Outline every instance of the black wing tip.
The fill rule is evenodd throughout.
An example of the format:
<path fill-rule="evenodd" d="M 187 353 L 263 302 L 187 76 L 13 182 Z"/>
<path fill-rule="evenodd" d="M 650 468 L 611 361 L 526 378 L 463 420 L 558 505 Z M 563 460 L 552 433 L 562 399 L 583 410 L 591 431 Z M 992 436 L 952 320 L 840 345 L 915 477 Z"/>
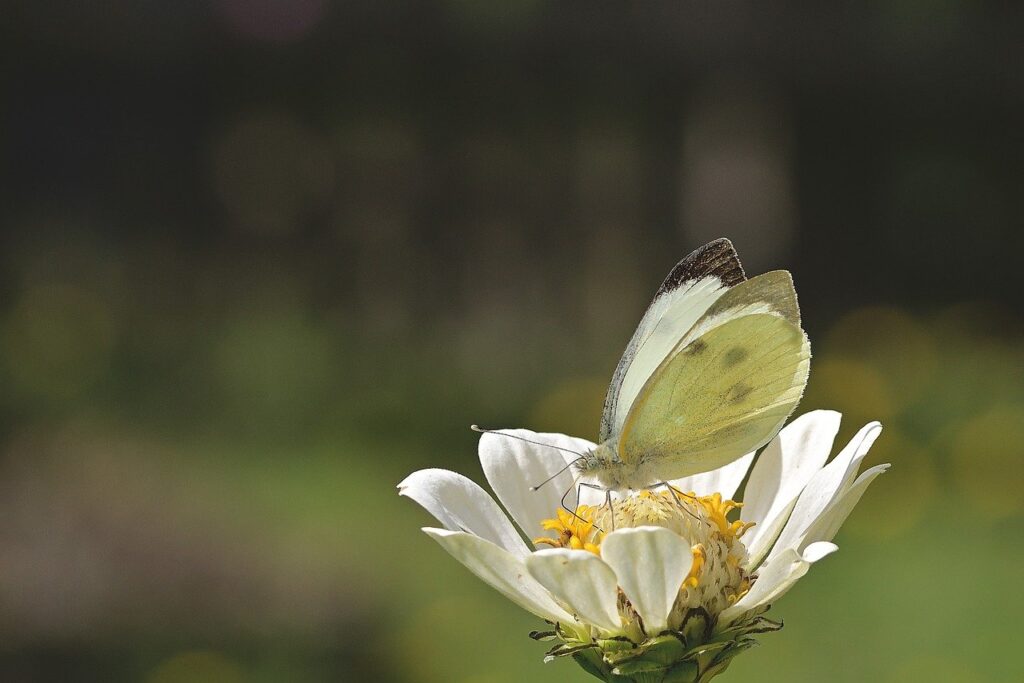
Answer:
<path fill-rule="evenodd" d="M 694 250 L 680 261 L 670 272 L 658 290 L 657 295 L 676 289 L 683 283 L 711 275 L 717 277 L 727 286 L 733 286 L 747 279 L 733 244 L 728 238 L 723 237 L 714 240 Z"/>

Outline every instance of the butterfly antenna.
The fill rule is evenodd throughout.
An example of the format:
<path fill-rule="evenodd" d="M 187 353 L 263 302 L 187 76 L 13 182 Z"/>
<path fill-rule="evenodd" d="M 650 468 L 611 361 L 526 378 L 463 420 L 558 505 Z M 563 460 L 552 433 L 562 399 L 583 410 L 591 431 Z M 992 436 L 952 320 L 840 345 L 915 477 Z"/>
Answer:
<path fill-rule="evenodd" d="M 480 433 L 487 433 L 499 435 L 520 440 L 525 442 L 566 452 L 576 455 L 580 458 L 584 457 L 583 453 L 570 449 L 550 444 L 528 439 L 517 435 L 511 434 L 497 430 L 485 429 L 473 424 L 470 428 L 474 431 Z"/>
<path fill-rule="evenodd" d="M 584 458 L 584 454 L 574 450 L 525 438 L 517 435 L 506 433 L 498 430 L 484 429 L 475 424 L 471 426 L 471 430 L 480 433 L 486 433 L 498 435 L 516 439 L 539 446 L 551 448 L 578 456 L 577 458 L 571 461 L 558 471 L 539 484 L 530 487 L 530 491 L 535 491 L 556 478 Z"/>
<path fill-rule="evenodd" d="M 536 491 L 559 476 L 581 460 L 582 456 L 581 457 L 569 462 L 562 468 L 539 484 L 530 487 L 530 491 Z"/>

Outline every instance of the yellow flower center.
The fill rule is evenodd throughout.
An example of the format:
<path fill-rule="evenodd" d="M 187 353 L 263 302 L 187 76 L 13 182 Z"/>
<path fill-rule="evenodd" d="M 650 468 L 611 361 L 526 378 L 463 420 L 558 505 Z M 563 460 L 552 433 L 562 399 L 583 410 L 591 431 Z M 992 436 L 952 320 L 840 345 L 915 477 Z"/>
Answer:
<path fill-rule="evenodd" d="M 703 607 L 713 614 L 734 603 L 750 589 L 751 578 L 743 568 L 747 550 L 739 539 L 754 525 L 737 519 L 730 522 L 728 515 L 742 505 L 715 493 L 709 496 L 698 496 L 672 489 L 661 491 L 646 490 L 599 506 L 580 506 L 573 512 L 558 508 L 555 517 L 542 521 L 543 530 L 555 532 L 555 537 L 542 537 L 535 539 L 534 544 L 588 551 L 600 556 L 600 546 L 605 536 L 616 529 L 643 526 L 660 526 L 675 532 L 691 544 L 691 566 L 681 588 L 677 606 L 681 609 Z"/>

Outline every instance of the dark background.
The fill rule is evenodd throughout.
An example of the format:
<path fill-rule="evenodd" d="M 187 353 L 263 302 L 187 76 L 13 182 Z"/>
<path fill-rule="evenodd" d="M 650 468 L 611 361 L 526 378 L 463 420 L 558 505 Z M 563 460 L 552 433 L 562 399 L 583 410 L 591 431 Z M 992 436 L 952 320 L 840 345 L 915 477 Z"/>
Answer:
<path fill-rule="evenodd" d="M 1017 3 L 911 0 L 845 6 L 839 3 L 442 1 L 219 0 L 12 3 L 0 9 L 0 675 L 3 681 L 453 681 L 584 680 L 569 664 L 541 665 L 541 648 L 525 637 L 535 623 L 461 569 L 416 529 L 432 521 L 392 488 L 411 469 L 441 465 L 481 478 L 469 423 L 553 430 L 594 438 L 606 380 L 655 287 L 680 256 L 716 236 L 732 238 L 750 274 L 781 267 L 793 271 L 815 357 L 804 410 L 827 406 L 845 412 L 843 438 L 871 418 L 887 425 L 871 462 L 893 461 L 839 537 L 840 548 L 775 609 L 788 626 L 735 664 L 728 680 L 1011 682 L 1022 674 L 1011 626 L 1024 608 L 1017 585 L 1024 555 L 1024 306 L 1021 302 L 1024 195 L 1024 10 Z"/>

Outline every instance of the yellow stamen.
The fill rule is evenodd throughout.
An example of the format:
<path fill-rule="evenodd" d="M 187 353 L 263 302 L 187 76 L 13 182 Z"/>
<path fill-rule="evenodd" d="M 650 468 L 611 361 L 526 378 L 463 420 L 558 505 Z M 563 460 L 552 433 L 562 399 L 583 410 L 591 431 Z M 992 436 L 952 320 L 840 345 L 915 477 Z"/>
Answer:
<path fill-rule="evenodd" d="M 599 547 L 604 535 L 594 524 L 593 519 L 594 508 L 586 505 L 580 505 L 573 514 L 563 509 L 557 509 L 555 518 L 542 521 L 541 525 L 543 529 L 556 532 L 556 538 L 542 537 L 534 539 L 534 544 L 577 550 L 584 550 L 596 554 L 600 554 Z"/>
<path fill-rule="evenodd" d="M 705 550 L 703 544 L 696 544 L 691 549 L 693 559 L 691 567 L 687 576 L 683 583 L 683 587 L 691 587 L 696 588 L 699 584 L 699 575 L 705 563 L 706 557 Z"/>
<path fill-rule="evenodd" d="M 730 541 L 740 537 L 750 528 L 754 526 L 754 522 L 746 523 L 739 520 L 730 523 L 726 516 L 733 510 L 741 508 L 742 504 L 728 499 L 724 500 L 719 492 L 708 496 L 699 497 L 693 496 L 695 500 L 703 506 L 712 522 L 716 525 L 720 533 Z"/>

